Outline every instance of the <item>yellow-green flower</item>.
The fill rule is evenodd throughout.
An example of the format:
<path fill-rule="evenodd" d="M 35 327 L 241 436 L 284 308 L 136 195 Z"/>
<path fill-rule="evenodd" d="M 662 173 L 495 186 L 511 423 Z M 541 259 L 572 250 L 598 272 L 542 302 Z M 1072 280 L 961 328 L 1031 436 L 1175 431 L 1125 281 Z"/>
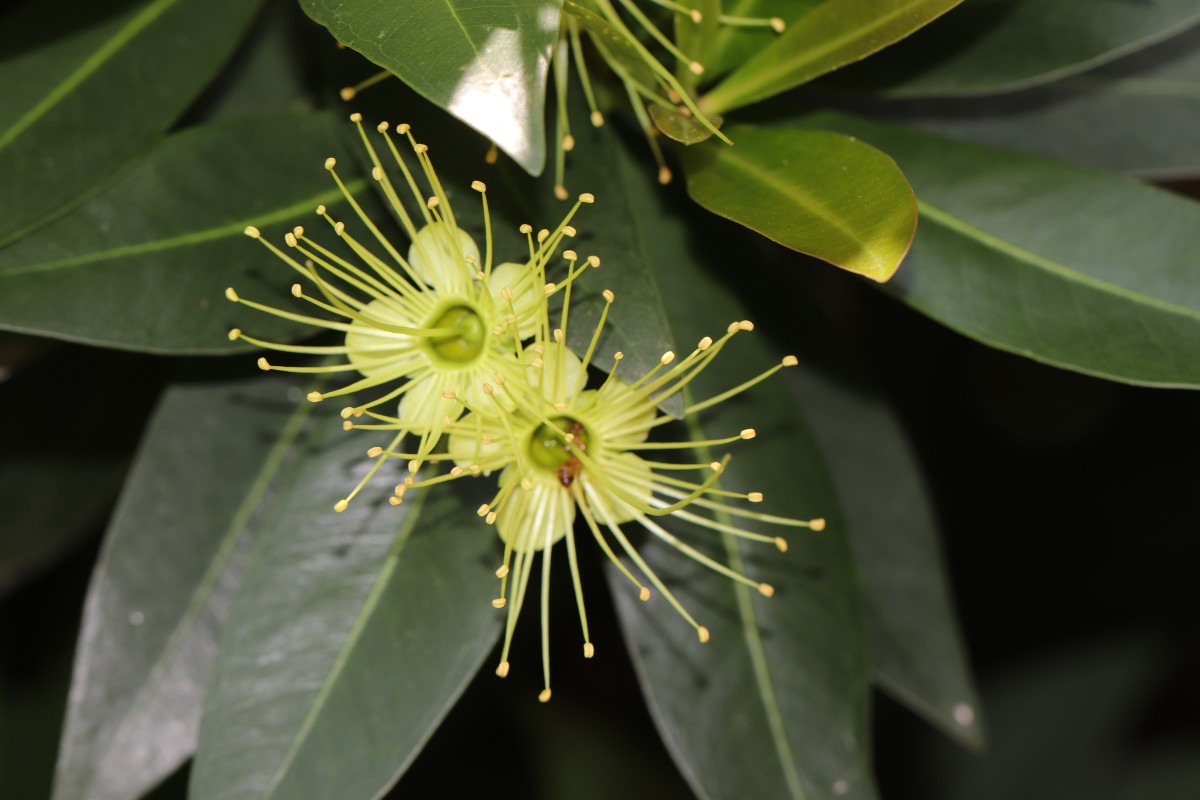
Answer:
<path fill-rule="evenodd" d="M 667 351 L 653 369 L 631 382 L 616 374 L 623 354 L 615 353 L 613 368 L 597 389 L 585 389 L 588 370 L 614 294 L 606 290 L 604 311 L 582 360 L 564 345 L 570 298 L 568 289 L 560 327 L 552 329 L 544 316 L 533 344 L 525 347 L 522 369 L 499 369 L 482 389 L 488 396 L 505 398 L 506 414 L 471 412 L 451 428 L 448 451 L 460 474 L 500 472 L 498 492 L 477 513 L 495 526 L 506 547 L 500 568 L 501 590 L 493 605 L 508 608 L 505 638 L 497 674 L 507 675 L 509 649 L 531 577 L 535 553 L 541 552 L 541 605 L 544 688 L 539 699 L 550 698 L 548 623 L 549 574 L 553 544 L 565 539 L 587 658 L 593 655 L 577 562 L 575 524 L 578 517 L 605 554 L 636 587 L 642 600 L 650 599 L 652 585 L 697 632 L 700 642 L 707 642 L 710 633 L 685 608 L 638 553 L 620 526 L 634 522 L 655 538 L 721 574 L 771 596 L 775 589 L 733 570 L 700 551 L 664 525 L 666 519 L 787 549 L 786 539 L 743 528 L 749 522 L 822 529 L 824 520 L 798 520 L 759 513 L 739 504 L 762 502 L 762 493 L 726 491 L 716 484 L 730 458 L 693 463 L 659 460 L 655 454 L 670 450 L 698 453 L 755 436 L 751 427 L 711 440 L 650 440 L 650 432 L 674 419 L 657 411 L 660 404 L 685 388 L 712 361 L 734 335 L 754 328 L 748 321 L 733 322 L 719 339 L 705 338 L 683 359 Z M 686 406 L 685 414 L 696 414 L 745 390 L 797 359 L 789 355 L 773 368 L 721 394 Z M 635 566 L 631 571 L 616 555 L 623 552 Z"/>
<path fill-rule="evenodd" d="M 227 298 L 258 310 L 342 335 L 336 345 L 302 345 L 265 341 L 234 328 L 229 337 L 282 353 L 332 357 L 335 362 L 318 365 L 281 365 L 260 357 L 261 369 L 305 373 L 352 373 L 357 377 L 333 390 L 309 392 L 311 402 L 379 389 L 373 399 L 342 409 L 345 428 L 368 427 L 395 431 L 389 446 L 378 450 L 373 468 L 335 508 L 341 511 L 409 433 L 419 437 L 408 467 L 414 473 L 430 455 L 448 426 L 464 412 L 460 398 L 476 406 L 485 400 L 481 386 L 493 373 L 513 368 L 521 351 L 520 340 L 530 335 L 545 298 L 545 268 L 565 238 L 575 234 L 569 222 L 582 203 L 592 202 L 592 196 L 583 194 L 556 229 L 537 232 L 535 245 L 532 227 L 521 226 L 531 242 L 527 261 L 493 264 L 492 230 L 485 185 L 477 180 L 471 186 L 481 196 L 485 246 L 482 256 L 476 241 L 461 227 L 424 144 L 416 142 L 407 124 L 396 127 L 419 164 L 411 170 L 386 122 L 376 128 L 391 158 L 388 170 L 363 128 L 360 114 L 351 115 L 373 166 L 372 175 L 408 240 L 407 248 L 394 244 L 346 188 L 331 157 L 324 163 L 355 214 L 350 224 L 334 219 L 323 205 L 315 210 L 343 245 L 330 250 L 298 227 L 285 236 L 286 251 L 267 241 L 255 227 L 246 230 L 302 278 L 291 289 L 298 301 L 316 309 L 316 315 L 275 308 L 242 297 L 230 287 Z M 367 414 L 375 424 L 359 426 L 354 420 Z M 414 212 L 400 199 L 409 193 Z M 395 415 L 380 413 L 379 407 L 395 408 Z"/>

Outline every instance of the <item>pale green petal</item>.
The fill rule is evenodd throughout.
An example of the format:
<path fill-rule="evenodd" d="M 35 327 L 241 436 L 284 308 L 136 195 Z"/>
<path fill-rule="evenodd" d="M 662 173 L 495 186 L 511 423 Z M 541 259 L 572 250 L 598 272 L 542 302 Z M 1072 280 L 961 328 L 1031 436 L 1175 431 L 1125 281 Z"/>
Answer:
<path fill-rule="evenodd" d="M 574 503 L 562 503 L 560 493 L 568 491 L 553 476 L 530 474 L 532 489 L 528 491 L 521 487 L 515 488 L 501 509 L 496 520 L 497 531 L 505 543 L 511 542 L 514 549 L 523 552 L 534 552 L 552 545 L 564 537 L 572 524 L 576 513 Z M 520 480 L 516 470 L 510 466 L 501 477 L 501 486 L 507 481 Z"/>
<path fill-rule="evenodd" d="M 403 424 L 421 428 L 431 428 L 444 416 L 449 416 L 453 420 L 461 414 L 461 405 L 451 400 L 441 397 L 445 381 L 436 373 L 419 381 L 405 393 L 399 403 L 398 416 Z"/>
<path fill-rule="evenodd" d="M 518 319 L 518 329 L 520 338 L 525 339 L 533 335 L 537 329 L 538 316 L 534 312 L 540 303 L 544 302 L 544 284 L 538 281 L 534 272 L 527 264 L 506 262 L 494 267 L 488 281 L 488 286 L 495 304 L 497 320 L 495 324 L 505 324 L 504 320 L 509 313 L 515 313 Z M 507 287 L 513 294 L 512 308 L 504 297 L 502 292 Z"/>
<path fill-rule="evenodd" d="M 643 505 L 648 505 L 652 495 L 653 469 L 640 457 L 632 453 L 625 452 L 612 456 L 599 456 L 597 467 L 585 469 L 580 475 L 587 501 L 597 510 L 599 516 L 606 521 L 617 524 L 633 520 L 640 511 L 618 495 L 617 490 L 625 497 L 631 497 Z M 622 469 L 619 473 L 609 467 L 619 463 Z"/>
<path fill-rule="evenodd" d="M 581 360 L 569 349 L 552 342 L 544 345 L 544 353 L 538 357 L 542 364 L 541 368 L 530 366 L 527 371 L 527 378 L 532 388 L 551 403 L 571 403 L 581 392 L 586 381 L 586 374 L 583 369 Z M 534 357 L 532 351 L 527 351 L 527 359 Z"/>
<path fill-rule="evenodd" d="M 414 369 L 425 362 L 412 336 L 378 329 L 365 322 L 354 320 L 344 340 L 348 350 L 348 359 L 359 372 L 368 377 L 397 372 L 401 376 L 406 369 Z M 399 302 L 389 298 L 378 298 L 366 305 L 361 313 L 367 316 L 396 326 L 415 327 L 418 323 L 408 315 Z"/>
<path fill-rule="evenodd" d="M 452 229 L 443 222 L 436 222 L 425 226 L 418 231 L 409 251 L 408 260 L 414 271 L 428 284 L 442 291 L 463 292 L 469 287 L 480 262 L 479 250 L 472 238 L 460 228 L 454 229 L 457 235 L 452 235 Z M 474 269 L 466 265 L 469 257 L 477 265 Z"/>
<path fill-rule="evenodd" d="M 590 400 L 589 419 L 594 421 L 600 435 L 605 439 L 626 442 L 642 442 L 646 440 L 658 415 L 657 408 L 648 398 L 638 398 L 631 392 L 629 383 L 613 376 Z"/>

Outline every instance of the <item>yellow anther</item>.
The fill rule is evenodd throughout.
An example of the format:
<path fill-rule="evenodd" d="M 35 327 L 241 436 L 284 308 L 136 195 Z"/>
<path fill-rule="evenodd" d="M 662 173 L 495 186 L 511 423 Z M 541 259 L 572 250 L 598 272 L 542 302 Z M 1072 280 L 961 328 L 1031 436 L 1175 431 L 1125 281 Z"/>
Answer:
<path fill-rule="evenodd" d="M 368 458 L 375 458 L 382 454 L 383 448 L 379 446 L 374 446 L 368 449 L 367 454 Z"/>
<path fill-rule="evenodd" d="M 492 606 L 497 609 L 502 608 L 506 605 L 506 599 L 503 597 L 498 597 L 491 601 Z"/>
<path fill-rule="evenodd" d="M 666 351 L 660 358 L 660 363 L 663 365 L 668 365 L 673 361 L 675 357 L 675 353 L 672 351 Z"/>
<path fill-rule="evenodd" d="M 759 503 L 763 501 L 763 494 L 760 492 L 751 492 L 747 494 L 747 500 L 752 503 Z"/>
<path fill-rule="evenodd" d="M 534 488 L 533 484 L 531 480 L 527 478 L 523 478 L 520 484 L 523 490 L 527 492 L 531 492 Z"/>
<path fill-rule="evenodd" d="M 597 111 L 593 111 L 591 114 L 591 122 L 594 127 L 601 127 L 604 122 L 604 118 L 601 112 Z"/>
<path fill-rule="evenodd" d="M 497 511 L 490 511 L 485 518 L 486 523 L 490 525 L 494 523 L 497 517 Z"/>
<path fill-rule="evenodd" d="M 704 71 L 704 67 L 700 63 L 696 61 L 689 62 L 689 70 L 693 73 L 697 75 L 701 75 Z"/>
<path fill-rule="evenodd" d="M 598 268 L 601 262 L 599 257 L 594 255 L 590 255 L 587 259 L 587 263 L 593 268 Z"/>
<path fill-rule="evenodd" d="M 291 286 L 291 293 L 294 297 L 299 298 L 303 298 L 303 288 L 300 283 L 296 283 Z"/>
<path fill-rule="evenodd" d="M 392 496 L 388 498 L 388 503 L 394 507 L 400 506 L 403 502 L 403 498 L 396 496 Z"/>
<path fill-rule="evenodd" d="M 739 322 L 732 322 L 727 327 L 727 333 L 733 333 L 739 329 Z"/>
<path fill-rule="evenodd" d="M 237 341 L 241 335 L 241 331 L 237 328 L 232 328 L 228 333 L 228 337 L 230 341 Z"/>
<path fill-rule="evenodd" d="M 563 332 L 561 328 L 557 328 L 553 330 L 553 335 L 556 343 L 561 343 L 563 340 Z"/>
<path fill-rule="evenodd" d="M 594 656 L 594 647 L 591 642 L 586 642 L 583 646 L 583 653 L 585 658 L 589 659 Z"/>
<path fill-rule="evenodd" d="M 488 504 L 484 503 L 485 504 L 480 505 L 476 512 L 478 517 L 484 517 L 489 512 L 490 508 Z"/>
<path fill-rule="evenodd" d="M 783 358 L 781 362 L 783 366 L 787 367 L 796 366 L 798 363 L 798 359 L 793 355 L 788 355 Z"/>
<path fill-rule="evenodd" d="M 562 232 L 565 236 L 572 237 L 577 236 L 577 230 L 573 226 L 567 225 L 562 227 Z"/>
<path fill-rule="evenodd" d="M 539 702 L 546 703 L 551 699 L 551 691 L 549 688 L 545 688 L 538 696 Z"/>
<path fill-rule="evenodd" d="M 383 178 L 383 172 L 381 168 L 376 166 L 372 168 L 371 173 L 373 179 L 378 182 L 381 182 Z"/>
<path fill-rule="evenodd" d="M 320 216 L 324 216 L 327 210 L 324 204 L 316 206 L 315 213 Z"/>
<path fill-rule="evenodd" d="M 556 184 L 553 189 L 556 199 L 563 201 L 567 200 L 569 196 L 569 192 L 563 184 Z"/>
<path fill-rule="evenodd" d="M 773 597 L 775 590 L 772 585 L 765 583 L 760 583 L 758 587 L 759 593 L 766 597 Z"/>
<path fill-rule="evenodd" d="M 428 150 L 428 146 L 422 143 L 418 143 L 413 146 L 414 151 L 418 154 L 425 154 Z"/>
<path fill-rule="evenodd" d="M 510 571 L 508 565 L 503 565 L 495 571 L 496 577 L 502 579 L 508 575 Z"/>
<path fill-rule="evenodd" d="M 712 471 L 720 473 L 723 468 L 721 463 L 717 461 L 712 461 L 714 462 L 710 462 L 709 467 Z"/>
<path fill-rule="evenodd" d="M 442 391 L 441 396 L 446 399 L 456 399 L 456 392 L 449 389 Z"/>
<path fill-rule="evenodd" d="M 412 127 L 407 123 L 402 123 L 396 126 L 396 132 L 401 135 L 404 135 L 408 134 Z"/>
<path fill-rule="evenodd" d="M 569 152 L 573 150 L 575 145 L 575 139 L 570 133 L 563 136 L 562 145 L 564 151 Z"/>
<path fill-rule="evenodd" d="M 614 294 L 611 290 L 605 289 L 602 294 L 606 302 L 610 304 L 614 302 L 615 298 Z"/>
<path fill-rule="evenodd" d="M 747 320 L 741 320 L 738 324 L 739 329 L 745 331 L 750 331 L 754 330 L 754 325 L 751 321 Z"/>
<path fill-rule="evenodd" d="M 639 594 L 639 598 L 642 602 L 646 602 L 650 599 L 651 593 L 648 587 L 643 586 L 640 590 Z"/>
<path fill-rule="evenodd" d="M 502 678 L 506 677 L 509 673 L 509 661 L 502 661 L 498 667 L 497 666 L 496 675 Z"/>
<path fill-rule="evenodd" d="M 386 132 L 390 126 L 389 122 L 385 121 L 381 121 L 376 127 L 377 132 L 382 133 Z"/>
<path fill-rule="evenodd" d="M 530 234 L 533 230 L 532 226 L 527 223 L 524 223 L 519 226 L 519 232 L 523 234 Z"/>
<path fill-rule="evenodd" d="M 436 208 L 440 201 L 438 197 L 432 196 L 427 199 L 426 204 L 427 208 L 432 209 Z"/>
<path fill-rule="evenodd" d="M 493 387 L 489 384 L 485 382 L 483 385 L 483 389 L 485 393 L 489 395 L 493 395 L 494 391 Z"/>
<path fill-rule="evenodd" d="M 342 425 L 344 431 L 348 431 L 354 428 L 354 423 L 349 420 L 345 420 Z"/>
<path fill-rule="evenodd" d="M 690 13 L 693 22 L 697 24 L 701 23 L 703 18 L 702 13 L 697 9 L 692 9 Z"/>
<path fill-rule="evenodd" d="M 696 348 L 702 351 L 706 350 L 712 345 L 713 341 L 711 337 L 705 336 L 698 343 Z"/>
<path fill-rule="evenodd" d="M 334 511 L 339 513 L 344 511 L 348 506 L 348 499 L 340 499 L 334 506 Z"/>
<path fill-rule="evenodd" d="M 657 179 L 660 185 L 667 185 L 671 183 L 673 179 L 673 172 L 665 165 L 659 167 Z"/>
<path fill-rule="evenodd" d="M 776 537 L 774 541 L 776 548 L 782 553 L 786 553 L 788 550 L 788 544 L 786 540 L 782 537 Z"/>
<path fill-rule="evenodd" d="M 298 243 L 297 238 L 293 232 L 289 232 L 285 234 L 285 242 L 289 247 L 293 248 L 297 247 Z"/>
<path fill-rule="evenodd" d="M 486 192 L 486 184 L 479 180 L 475 180 L 470 184 L 472 189 L 481 193 Z"/>
<path fill-rule="evenodd" d="M 574 262 L 578 260 L 578 254 L 573 250 L 568 249 L 563 251 L 563 258 L 569 261 Z"/>
<path fill-rule="evenodd" d="M 350 416 L 355 415 L 355 409 L 352 407 L 344 407 L 340 412 L 340 416 L 344 419 L 348 419 Z"/>
<path fill-rule="evenodd" d="M 339 90 L 339 96 L 344 102 L 348 102 L 353 99 L 357 93 L 353 87 L 344 87 Z"/>
<path fill-rule="evenodd" d="M 812 531 L 823 531 L 826 526 L 826 521 L 822 518 L 817 518 L 810 521 L 809 526 Z"/>
<path fill-rule="evenodd" d="M 252 238 L 259 238 L 261 235 L 259 229 L 253 226 L 248 226 L 243 230 L 244 234 Z"/>
<path fill-rule="evenodd" d="M 332 157 L 328 157 L 325 161 L 324 165 L 326 170 L 333 170 L 336 165 L 336 158 Z"/>
<path fill-rule="evenodd" d="M 315 403 L 320 402 L 324 399 L 322 394 L 318 391 L 311 391 L 305 396 L 309 401 Z"/>
<path fill-rule="evenodd" d="M 542 228 L 544 229 L 539 230 L 536 239 L 539 244 L 543 243 L 548 238 L 550 234 L 550 230 Z"/>
<path fill-rule="evenodd" d="M 265 357 L 260 357 L 257 362 L 259 368 L 264 371 L 270 371 L 270 365 Z"/>
<path fill-rule="evenodd" d="M 615 352 L 613 357 L 614 361 L 618 361 L 623 360 L 624 356 L 622 351 Z"/>
<path fill-rule="evenodd" d="M 739 435 L 743 439 L 753 439 L 756 435 L 756 430 L 753 428 L 748 428 L 742 430 Z"/>
<path fill-rule="evenodd" d="M 499 386 L 504 386 L 506 382 L 504 377 L 501 372 L 498 371 L 493 374 L 493 377 L 496 381 Z"/>
<path fill-rule="evenodd" d="M 700 626 L 697 630 L 698 638 L 701 643 L 707 643 L 710 638 L 710 634 L 708 629 L 704 626 Z"/>
<path fill-rule="evenodd" d="M 225 296 L 229 301 L 237 302 L 239 298 L 236 292 L 232 287 L 228 287 L 225 291 Z"/>
<path fill-rule="evenodd" d="M 504 287 L 501 292 L 502 295 L 506 301 L 511 303 L 514 299 L 514 295 L 509 287 Z"/>
<path fill-rule="evenodd" d="M 349 116 L 350 121 L 354 123 L 359 123 L 362 121 L 362 117 L 361 113 L 355 112 Z"/>
<path fill-rule="evenodd" d="M 769 21 L 772 29 L 777 33 L 781 33 L 785 30 L 786 24 L 782 18 L 776 17 L 772 17 Z"/>
<path fill-rule="evenodd" d="M 590 204 L 595 202 L 595 196 L 591 193 L 581 193 L 578 198 L 579 202 L 584 203 Z"/>
<path fill-rule="evenodd" d="M 489 445 L 494 443 L 495 439 L 494 435 L 490 434 L 484 434 L 481 438 L 481 443 L 484 445 Z"/>

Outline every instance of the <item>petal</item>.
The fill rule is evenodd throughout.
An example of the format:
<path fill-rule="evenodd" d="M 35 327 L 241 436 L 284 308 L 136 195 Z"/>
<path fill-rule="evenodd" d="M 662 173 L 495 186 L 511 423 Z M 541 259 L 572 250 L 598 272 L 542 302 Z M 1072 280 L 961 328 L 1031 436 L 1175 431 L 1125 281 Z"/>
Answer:
<path fill-rule="evenodd" d="M 438 424 L 443 416 L 448 416 L 453 420 L 460 416 L 462 407 L 459 403 L 442 397 L 441 393 L 448 388 L 440 375 L 433 374 L 419 381 L 404 394 L 399 403 L 398 416 L 403 424 L 423 429 L 431 428 Z"/>
<path fill-rule="evenodd" d="M 580 476 L 588 502 L 595 508 L 599 517 L 608 523 L 619 524 L 633 519 L 642 512 L 623 497 L 630 497 L 642 504 L 648 505 L 652 494 L 654 471 L 643 459 L 632 453 L 625 452 L 612 456 L 598 457 L 596 466 L 584 470 Z M 622 469 L 619 473 L 614 469 L 618 465 Z M 598 470 L 603 472 L 602 476 L 595 475 Z"/>
<path fill-rule="evenodd" d="M 571 350 L 551 341 L 544 345 L 544 353 L 539 357 L 543 364 L 540 368 L 530 366 L 527 370 L 527 378 L 531 388 L 541 396 L 549 404 L 564 403 L 569 404 L 573 402 L 582 390 L 586 380 L 581 361 Z M 526 350 L 527 358 L 532 358 L 533 354 L 531 350 Z"/>
<path fill-rule="evenodd" d="M 467 259 L 471 258 L 478 265 L 480 256 L 478 248 L 471 237 L 460 228 L 452 229 L 443 222 L 434 222 L 419 230 L 409 250 L 408 260 L 414 271 L 428 284 L 443 291 L 463 290 L 469 287 L 473 277 L 473 268 L 467 266 Z"/>
<path fill-rule="evenodd" d="M 360 373 L 368 377 L 394 372 L 400 377 L 407 370 L 423 364 L 415 340 L 409 335 L 382 330 L 363 320 L 353 320 L 345 339 L 348 359 Z M 390 298 L 378 298 L 369 303 L 360 311 L 365 316 L 399 326 L 415 327 L 417 323 L 408 315 L 400 303 Z"/>
<path fill-rule="evenodd" d="M 539 317 L 535 312 L 539 304 L 545 301 L 543 285 L 535 286 L 538 282 L 534 271 L 526 264 L 506 262 L 493 268 L 487 283 L 495 305 L 497 320 L 495 324 L 505 325 L 504 320 L 509 313 L 515 313 L 518 319 L 518 331 L 521 339 L 526 339 L 535 333 Z M 512 311 L 503 295 L 505 287 L 513 293 Z"/>
<path fill-rule="evenodd" d="M 636 442 L 644 442 L 648 437 L 659 412 L 649 397 L 637 397 L 630 389 L 630 383 L 612 376 L 591 399 L 594 410 L 588 417 L 594 420 L 600 434 L 607 439 Z"/>
<path fill-rule="evenodd" d="M 498 534 L 505 543 L 511 542 L 514 549 L 526 553 L 541 550 L 564 538 L 575 518 L 575 506 L 573 502 L 563 502 L 566 489 L 551 476 L 530 475 L 533 487 L 529 492 L 518 486 L 512 492 L 498 514 L 496 521 Z M 507 481 L 521 480 L 515 468 L 509 467 L 501 477 L 501 486 Z"/>

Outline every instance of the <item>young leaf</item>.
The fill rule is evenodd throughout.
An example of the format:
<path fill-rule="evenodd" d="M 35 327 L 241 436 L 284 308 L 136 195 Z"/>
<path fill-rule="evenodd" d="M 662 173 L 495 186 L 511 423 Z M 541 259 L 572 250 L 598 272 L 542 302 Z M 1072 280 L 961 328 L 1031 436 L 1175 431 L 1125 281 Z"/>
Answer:
<path fill-rule="evenodd" d="M 740 25 L 720 24 L 716 33 L 711 55 L 702 62 L 705 67 L 704 79 L 709 81 L 728 72 L 773 43 L 777 37 L 777 32 L 770 25 L 748 27 Z M 770 20 L 776 18 L 784 22 L 785 28 L 790 27 L 825 0 L 721 0 L 721 10 L 724 15 L 738 19 Z"/>
<path fill-rule="evenodd" d="M 711 642 L 698 644 L 695 632 L 660 596 L 642 604 L 622 574 L 609 570 L 618 613 L 653 716 L 673 757 L 699 796 L 711 798 L 874 798 L 868 762 L 867 714 L 869 671 L 855 575 L 844 527 L 817 450 L 780 383 L 768 381 L 698 420 L 707 431 L 730 430 L 754 423 L 761 435 L 735 452 L 726 488 L 764 490 L 767 513 L 828 517 L 828 527 L 820 533 L 802 529 L 786 535 L 791 549 L 785 554 L 766 544 L 729 544 L 717 557 L 742 559 L 747 574 L 776 586 L 775 596 L 768 599 L 665 548 L 644 547 L 643 556 L 711 632 Z M 665 210 L 662 198 L 648 187 L 632 196 L 634 217 L 653 223 L 656 234 L 648 243 L 665 301 L 683 343 L 720 330 L 742 314 L 727 290 L 703 270 L 705 244 Z M 693 384 L 698 400 L 737 384 L 769 362 L 749 335 L 721 354 Z M 719 535 L 678 530 L 699 548 L 706 539 L 721 551 Z M 625 174 L 635 169 L 623 151 L 614 166 Z"/>
<path fill-rule="evenodd" d="M 1145 4 L 1131 4 L 1123 0 L 1055 0 L 1049 3 L 1024 0 L 1002 0 L 998 2 L 972 3 L 923 30 L 896 47 L 831 79 L 837 86 L 882 87 L 887 94 L 898 96 L 952 96 L 1005 92 L 1054 81 L 1116 59 L 1178 34 L 1200 22 L 1200 9 L 1193 0 L 1159 0 Z"/>
<path fill-rule="evenodd" d="M 396 75 L 422 95 L 489 137 L 531 174 L 540 174 L 545 161 L 544 98 L 551 49 L 557 38 L 562 0 L 518 0 L 504 4 L 472 0 L 408 3 L 380 3 L 373 0 L 301 0 L 305 13 L 326 27 L 339 40 Z"/>
<path fill-rule="evenodd" d="M 1200 205 L 1127 178 L 1052 161 L 959 142 L 845 116 L 822 114 L 805 118 L 804 125 L 841 130 L 883 148 L 897 159 L 920 199 L 921 225 L 906 267 L 888 287 L 897 297 L 946 325 L 987 344 L 1057 366 L 1128 383 L 1184 387 L 1200 387 L 1200 284 L 1195 279 L 1195 254 L 1200 248 Z"/>
<path fill-rule="evenodd" d="M 883 283 L 893 275 L 911 244 L 917 224 L 916 198 L 900 170 L 889 156 L 853 138 L 836 133 L 738 126 L 728 128 L 734 147 L 714 143 L 682 151 L 690 196 L 707 209 L 740 223 L 784 245 Z"/>
<path fill-rule="evenodd" d="M 454 492 L 418 490 L 398 509 L 383 502 L 379 492 L 367 490 L 339 514 L 332 509 L 365 467 L 369 438 L 333 428 L 309 446 L 295 478 L 255 547 L 221 638 L 216 671 L 208 693 L 189 796 L 197 800 L 247 798 L 301 800 L 379 798 L 415 756 L 493 646 L 502 617 L 489 603 L 495 589 L 494 564 L 499 557 L 494 534 Z"/>
<path fill-rule="evenodd" d="M 154 415 L 110 527 L 89 589 L 57 769 L 54 800 L 132 800 L 151 788 L 190 755 L 195 745 L 203 693 L 215 653 L 216 642 L 253 528 L 254 512 L 283 466 L 286 453 L 306 421 L 310 406 L 287 399 L 288 384 L 275 380 L 174 387 Z"/>
<path fill-rule="evenodd" d="M 328 115 L 276 117 L 215 123 L 169 137 L 126 172 L 119 181 L 62 218 L 0 252 L 0 327 L 106 346 L 158 352 L 215 353 L 246 349 L 245 343 L 231 343 L 226 335 L 237 316 L 223 294 L 230 284 L 254 299 L 289 304 L 287 270 L 242 232 L 247 225 L 259 226 L 273 239 L 299 222 L 320 221 L 311 214 L 317 203 L 339 203 L 341 195 L 321 165 L 324 157 L 343 154 L 335 123 Z M 294 337 L 303 327 L 260 314 L 255 332 L 267 339 Z"/>
<path fill-rule="evenodd" d="M 14 240 L 85 197 L 100 184 L 116 175 L 129 160 L 147 148 L 184 110 L 226 60 L 260 7 L 260 0 L 150 0 L 138 3 L 27 3 L 0 19 L 0 53 L 16 53 L 0 64 L 0 209 L 0 245 Z M 66 36 L 53 38 L 66 24 Z"/>
<path fill-rule="evenodd" d="M 903 38 L 959 4 L 963 0 L 827 0 L 787 28 L 776 40 L 738 67 L 700 100 L 702 111 L 720 114 L 742 107 L 795 87 L 833 70 L 863 58 Z"/>

